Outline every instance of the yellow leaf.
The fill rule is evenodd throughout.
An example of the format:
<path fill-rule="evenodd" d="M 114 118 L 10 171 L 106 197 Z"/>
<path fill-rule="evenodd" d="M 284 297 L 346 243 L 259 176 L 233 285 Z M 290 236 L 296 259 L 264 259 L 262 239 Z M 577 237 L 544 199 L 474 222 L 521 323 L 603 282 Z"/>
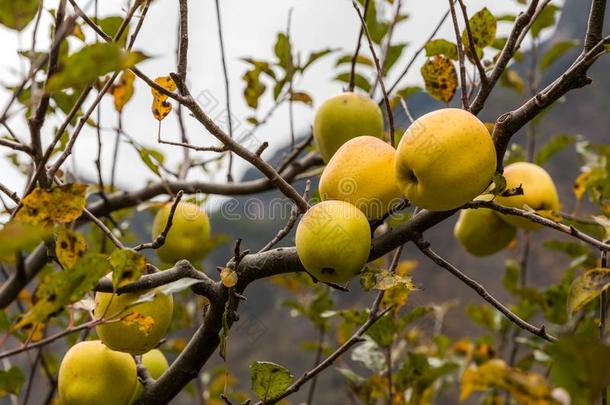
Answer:
<path fill-rule="evenodd" d="M 113 268 L 113 284 L 114 288 L 137 281 L 144 272 L 146 268 L 146 258 L 142 255 L 130 249 L 117 249 L 110 255 L 109 260 L 110 263 Z"/>
<path fill-rule="evenodd" d="M 460 400 L 464 400 L 475 392 L 485 391 L 492 388 L 507 390 L 519 404 L 528 405 L 549 405 L 554 403 L 551 394 L 552 388 L 541 374 L 524 372 L 518 369 L 510 367 L 501 359 L 493 359 L 479 366 L 471 365 L 464 372 L 461 379 L 461 389 Z"/>
<path fill-rule="evenodd" d="M 17 214 L 17 218 L 24 222 L 36 225 L 49 225 L 53 222 L 64 223 L 72 222 L 80 216 L 86 204 L 85 193 L 88 186 L 84 184 L 68 184 L 54 187 L 50 190 L 45 190 L 37 187 L 34 191 L 22 199 L 23 207 Z"/>
<path fill-rule="evenodd" d="M 581 200 L 586 190 L 587 183 L 592 174 L 593 173 L 589 170 L 580 174 L 576 179 L 573 186 L 573 191 L 575 196 L 577 200 Z"/>
<path fill-rule="evenodd" d="M 121 322 L 128 326 L 133 324 L 137 325 L 140 331 L 147 335 L 151 332 L 155 325 L 155 322 L 153 318 L 149 316 L 145 316 L 140 313 L 135 311 L 121 318 Z"/>
<path fill-rule="evenodd" d="M 234 287 L 237 284 L 238 278 L 237 274 L 233 269 L 229 268 L 223 268 L 221 271 L 220 275 L 222 282 L 223 285 L 228 288 Z"/>
<path fill-rule="evenodd" d="M 14 253 L 18 251 L 31 249 L 43 240 L 50 236 L 51 230 L 25 223 L 13 221 L 5 225 L 0 231 L 0 260 L 5 261 L 11 261 L 14 257 Z"/>
<path fill-rule="evenodd" d="M 57 227 L 55 234 L 55 252 L 59 261 L 64 268 L 71 268 L 87 251 L 87 243 L 85 239 L 81 234 L 62 227 Z"/>
<path fill-rule="evenodd" d="M 421 74 L 424 79 L 426 91 L 434 98 L 447 103 L 452 99 L 456 91 L 458 83 L 456 70 L 453 62 L 448 58 L 442 55 L 437 55 L 428 59 L 421 68 Z"/>
<path fill-rule="evenodd" d="M 154 118 L 160 121 L 164 119 L 172 110 L 172 106 L 167 99 L 169 99 L 167 95 L 161 93 L 152 87 L 151 89 L 153 96 L 152 110 Z M 155 79 L 155 83 L 159 84 L 162 87 L 169 91 L 174 91 L 176 88 L 176 84 L 170 76 L 162 76 Z"/>
<path fill-rule="evenodd" d="M 110 91 L 113 97 L 114 101 L 114 105 L 117 112 L 121 112 L 126 103 L 132 98 L 134 91 L 134 86 L 135 74 L 129 70 L 125 70 L 119 79 L 118 83 L 113 86 Z"/>

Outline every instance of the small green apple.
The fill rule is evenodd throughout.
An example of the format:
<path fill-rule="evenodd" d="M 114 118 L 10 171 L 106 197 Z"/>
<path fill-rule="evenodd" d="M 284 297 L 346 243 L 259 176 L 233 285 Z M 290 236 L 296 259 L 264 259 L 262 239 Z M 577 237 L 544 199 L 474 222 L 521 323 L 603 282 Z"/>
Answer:
<path fill-rule="evenodd" d="M 95 308 L 94 313 L 96 317 L 110 320 L 110 322 L 101 324 L 96 326 L 96 332 L 103 343 L 112 349 L 136 355 L 145 353 L 156 347 L 167 331 L 171 322 L 173 310 L 173 297 L 157 290 L 140 293 L 128 293 L 117 295 L 110 293 L 96 292 L 95 297 Z M 142 302 L 134 303 L 140 299 Z"/>
<path fill-rule="evenodd" d="M 315 205 L 307 211 L 299 223 L 296 233 L 296 247 L 299 259 L 307 271 L 319 280 L 325 282 L 345 283 L 357 275 L 357 274 L 366 263 L 369 255 L 371 240 L 371 233 L 369 224 L 365 215 L 355 206 L 347 202 L 335 200 L 328 200 Z"/>
<path fill-rule="evenodd" d="M 380 138 L 384 137 L 383 126 L 383 118 L 381 110 L 375 101 L 367 95 L 363 95 L 352 92 L 346 92 L 325 100 L 315 113 L 313 128 L 314 138 L 324 161 L 328 162 L 342 144 L 355 137 L 363 135 L 368 135 Z"/>
<path fill-rule="evenodd" d="M 168 263 L 174 263 L 182 259 L 193 261 L 201 260 L 208 253 L 210 238 L 210 225 L 208 217 L 204 210 L 200 206 L 186 202 L 181 202 L 177 205 L 173 220 L 172 225 L 163 245 L 155 251 L 160 259 Z M 164 229 L 168 220 L 172 205 L 173 204 L 169 203 L 160 208 L 154 219 L 152 230 L 152 239 L 156 238 Z"/>
<path fill-rule="evenodd" d="M 477 209 L 462 209 L 454 228 L 454 235 L 468 253 L 481 257 L 491 255 L 507 247 L 516 236 L 516 228 L 500 219 L 493 210 L 481 208 Z"/>
<path fill-rule="evenodd" d="M 129 354 L 111 350 L 98 340 L 80 342 L 70 348 L 62 360 L 58 376 L 58 385 L 59 397 L 62 405 L 125 405 L 129 404 L 137 384 L 137 372 L 135 360 Z"/>
<path fill-rule="evenodd" d="M 505 167 L 504 174 L 507 189 L 515 188 L 521 185 L 523 190 L 523 194 L 506 197 L 498 196 L 495 200 L 498 204 L 510 207 L 525 209 L 527 206 L 537 211 L 558 211 L 560 208 L 559 197 L 554 183 L 551 177 L 547 171 L 541 167 L 535 164 L 527 162 L 517 162 Z M 512 225 L 518 227 L 525 229 L 533 230 L 540 229 L 540 225 L 521 217 L 509 215 L 499 215 L 503 220 Z"/>
<path fill-rule="evenodd" d="M 159 379 L 164 372 L 169 368 L 169 364 L 165 356 L 159 349 L 154 349 L 142 355 L 141 361 L 143 366 L 146 368 L 152 378 L 155 380 Z M 143 391 L 143 386 L 139 381 L 132 398 L 131 403 L 134 403 L 141 395 Z"/>
<path fill-rule="evenodd" d="M 453 108 L 445 108 L 426 114 L 415 121 L 407 130 L 401 140 L 397 149 L 396 168 L 397 181 L 405 196 L 416 206 L 434 211 L 444 211 L 457 208 L 475 198 L 489 186 L 496 168 L 496 155 L 495 148 L 487 128 L 476 116 L 464 110 Z"/>
<path fill-rule="evenodd" d="M 401 193 L 395 180 L 394 171 L 396 153 L 395 149 L 385 142 L 372 136 L 359 136 L 348 141 L 340 147 L 330 160 L 320 177 L 319 190 L 322 200 L 341 200 L 351 203 L 363 211 L 367 218 L 372 220 L 381 218 L 395 204 L 400 201 Z"/>

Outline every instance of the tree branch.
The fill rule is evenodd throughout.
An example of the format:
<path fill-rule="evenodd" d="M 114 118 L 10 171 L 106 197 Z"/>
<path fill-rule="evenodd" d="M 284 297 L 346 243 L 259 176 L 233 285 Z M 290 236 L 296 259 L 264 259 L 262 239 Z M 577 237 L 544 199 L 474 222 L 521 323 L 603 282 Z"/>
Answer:
<path fill-rule="evenodd" d="M 536 327 L 526 322 L 495 298 L 479 283 L 465 274 L 431 250 L 428 243 L 420 237 L 415 237 L 413 241 L 422 253 L 439 266 L 445 269 L 476 292 L 486 301 L 508 318 L 511 321 L 521 328 L 550 342 L 555 342 L 557 339 L 547 333 L 544 326 Z"/>

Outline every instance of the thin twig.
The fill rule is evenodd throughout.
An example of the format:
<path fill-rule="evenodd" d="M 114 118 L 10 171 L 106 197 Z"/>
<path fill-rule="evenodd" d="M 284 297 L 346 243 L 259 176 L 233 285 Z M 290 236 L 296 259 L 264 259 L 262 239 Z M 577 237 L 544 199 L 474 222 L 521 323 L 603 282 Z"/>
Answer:
<path fill-rule="evenodd" d="M 362 37 L 364 33 L 364 25 L 361 25 L 358 36 L 356 48 L 352 57 L 351 62 L 350 75 L 348 89 L 350 92 L 354 92 L 355 82 L 355 78 L 356 74 L 355 69 L 360 49 L 361 45 Z M 366 0 L 364 6 L 364 14 L 365 19 L 368 13 L 369 3 L 370 0 Z"/>
<path fill-rule="evenodd" d="M 428 37 L 413 55 L 403 70 L 398 76 L 391 86 L 389 86 L 388 93 L 392 93 L 398 85 L 401 80 L 405 77 L 414 63 L 418 57 L 424 50 L 428 42 L 434 38 L 450 14 L 449 8 L 443 15 L 431 33 Z"/>
<path fill-rule="evenodd" d="M 390 145 L 395 146 L 395 136 L 394 121 L 392 109 L 388 95 L 384 83 L 382 76 L 380 63 L 375 51 L 371 37 L 364 18 L 357 3 L 353 0 L 352 0 L 352 4 L 356 11 L 360 19 L 363 29 L 368 42 L 369 48 L 373 57 L 379 78 L 380 87 L 381 87 L 386 107 L 386 111 L 388 118 L 389 127 L 390 135 Z"/>
<path fill-rule="evenodd" d="M 469 111 L 468 93 L 466 80 L 464 48 L 462 42 L 456 13 L 455 11 L 454 0 L 449 0 L 450 9 L 451 13 L 456 40 L 458 54 L 460 75 L 462 107 L 466 110 Z"/>
<path fill-rule="evenodd" d="M 258 252 L 264 252 L 269 250 L 279 242 L 287 235 L 289 234 L 293 227 L 299 217 L 299 212 L 296 206 L 292 206 L 291 213 L 286 225 Z M 310 189 L 311 184 L 310 180 L 307 180 L 304 192 L 302 197 L 307 200 Z"/>
<path fill-rule="evenodd" d="M 600 250 L 606 251 L 610 251 L 610 244 L 600 241 L 593 237 L 576 229 L 575 227 L 562 224 L 542 216 L 534 212 L 524 210 L 517 208 L 503 206 L 494 202 L 482 201 L 473 201 L 463 206 L 466 208 L 489 208 L 504 214 L 523 217 L 530 221 L 556 230 L 576 238 Z"/>
<path fill-rule="evenodd" d="M 481 85 L 486 86 L 488 85 L 488 81 L 485 69 L 482 64 L 480 59 L 478 55 L 474 39 L 471 29 L 466 7 L 463 0 L 458 0 L 461 9 L 465 24 L 467 36 L 471 53 L 472 58 L 479 73 Z"/>
<path fill-rule="evenodd" d="M 447 270 L 453 275 L 459 279 L 476 292 L 480 296 L 508 318 L 512 322 L 521 328 L 550 342 L 555 342 L 557 339 L 547 333 L 544 326 L 536 327 L 522 319 L 489 293 L 482 285 L 462 272 L 450 263 L 445 260 L 430 249 L 430 244 L 420 237 L 415 237 L 413 241 L 422 253 L 439 266 Z"/>
<path fill-rule="evenodd" d="M 132 249 L 138 251 L 146 249 L 157 249 L 163 246 L 170 230 L 173 224 L 173 219 L 178 205 L 184 193 L 181 189 L 176 195 L 175 199 L 170 209 L 169 215 L 166 223 L 164 228 L 160 234 L 150 243 L 144 243 L 137 246 Z"/>
<path fill-rule="evenodd" d="M 221 12 L 219 0 L 215 0 L 215 4 L 217 21 L 219 44 L 220 45 L 221 61 L 223 73 L 225 89 L 226 108 L 228 131 L 229 136 L 233 137 L 232 113 L 231 111 L 230 92 L 229 77 L 228 73 L 224 43 Z M 229 150 L 228 155 L 227 181 L 232 183 L 233 179 L 232 171 L 233 163 L 233 155 Z"/>

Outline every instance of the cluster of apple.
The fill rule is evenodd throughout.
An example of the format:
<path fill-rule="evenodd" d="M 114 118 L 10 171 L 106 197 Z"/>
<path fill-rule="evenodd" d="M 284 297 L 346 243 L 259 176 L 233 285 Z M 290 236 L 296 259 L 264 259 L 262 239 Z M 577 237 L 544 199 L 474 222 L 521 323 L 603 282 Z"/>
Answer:
<path fill-rule="evenodd" d="M 535 230 L 542 226 L 521 217 L 501 214 L 490 209 L 480 208 L 462 210 L 454 228 L 454 234 L 456 238 L 469 253 L 476 256 L 487 256 L 499 252 L 509 245 L 514 239 L 518 228 L 529 230 Z M 524 194 L 509 196 L 497 196 L 494 201 L 501 205 L 516 208 L 524 208 L 528 207 L 536 211 L 559 211 L 559 199 L 557 191 L 551 176 L 542 168 L 535 164 L 527 162 L 517 162 L 505 167 L 504 174 L 507 189 L 514 189 L 521 186 Z"/>
<path fill-rule="evenodd" d="M 417 207 L 433 211 L 446 211 L 456 209 L 471 201 L 489 188 L 497 166 L 496 151 L 488 129 L 476 116 L 464 110 L 452 108 L 441 109 L 424 115 L 411 124 L 395 149 L 385 141 L 382 112 L 376 103 L 367 96 L 349 92 L 327 99 L 316 112 L 313 127 L 315 141 L 326 165 L 320 178 L 319 191 L 322 202 L 312 207 L 301 219 L 296 232 L 296 245 L 298 256 L 306 270 L 322 282 L 345 283 L 356 275 L 367 262 L 371 243 L 371 229 L 368 221 L 381 219 L 403 196 Z M 502 249 L 515 237 L 515 227 L 532 228 L 532 224 L 525 219 L 499 215 L 488 209 L 462 210 L 455 232 L 457 238 L 469 252 L 478 255 L 487 255 Z M 557 210 L 559 205 L 557 194 L 551 178 L 542 168 L 530 163 L 518 163 L 506 167 L 505 174 L 508 188 L 522 186 L 525 194 L 511 197 L 499 197 L 495 200 L 503 205 L 521 208 L 528 206 L 536 210 Z"/>
<path fill-rule="evenodd" d="M 143 388 L 137 377 L 137 368 L 134 356 L 141 355 L 141 362 L 153 379 L 157 379 L 169 366 L 164 354 L 156 348 L 170 326 L 173 310 L 173 297 L 156 290 L 137 293 L 116 294 L 100 292 L 95 293 L 95 318 L 103 321 L 95 327 L 99 340 L 81 342 L 71 347 L 61 362 L 58 381 L 59 396 L 61 405 L 127 405 L 136 401 L 141 395 Z M 176 207 L 171 227 L 161 248 L 157 249 L 158 256 L 165 262 L 174 262 L 181 259 L 198 260 L 204 256 L 210 236 L 209 220 L 205 212 L 197 205 L 181 201 Z M 170 215 L 172 204 L 166 204 L 157 212 L 153 225 L 152 235 L 153 239 L 163 232 Z"/>

